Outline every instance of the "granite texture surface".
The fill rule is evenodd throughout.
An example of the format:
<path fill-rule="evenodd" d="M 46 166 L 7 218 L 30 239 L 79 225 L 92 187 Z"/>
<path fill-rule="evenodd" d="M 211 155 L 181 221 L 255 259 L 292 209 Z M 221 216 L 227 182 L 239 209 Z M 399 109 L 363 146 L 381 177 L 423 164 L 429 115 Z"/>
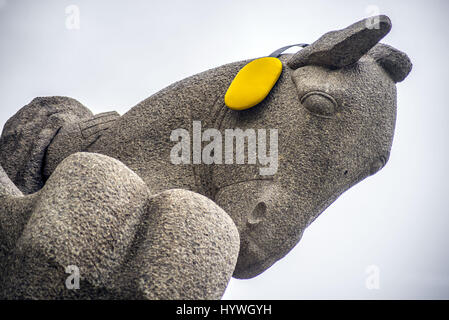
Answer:
<path fill-rule="evenodd" d="M 248 110 L 234 112 L 224 105 L 224 95 L 235 75 L 249 60 L 232 63 L 200 73 L 173 84 L 139 103 L 122 116 L 113 111 L 95 115 L 74 99 L 63 97 L 37 97 L 17 112 L 4 126 L 0 141 L 0 297 L 11 299 L 220 299 L 231 277 L 246 278 L 257 276 L 283 257 L 299 242 L 306 227 L 346 190 L 381 169 L 388 160 L 393 138 L 396 116 L 396 84 L 407 76 L 413 66 L 405 53 L 379 42 L 391 29 L 391 21 L 385 16 L 378 16 L 375 28 L 367 18 L 341 30 L 330 32 L 296 54 L 282 54 L 283 71 L 274 88 L 260 104 Z M 170 138 L 172 131 L 183 127 L 192 136 L 192 121 L 200 121 L 203 129 L 213 128 L 223 132 L 227 129 L 278 130 L 277 171 L 272 175 L 261 175 L 259 170 L 263 165 L 259 160 L 253 164 L 209 164 L 199 163 L 173 164 L 169 156 L 174 143 Z M 80 288 L 72 291 L 66 286 L 68 265 L 79 268 Z"/>

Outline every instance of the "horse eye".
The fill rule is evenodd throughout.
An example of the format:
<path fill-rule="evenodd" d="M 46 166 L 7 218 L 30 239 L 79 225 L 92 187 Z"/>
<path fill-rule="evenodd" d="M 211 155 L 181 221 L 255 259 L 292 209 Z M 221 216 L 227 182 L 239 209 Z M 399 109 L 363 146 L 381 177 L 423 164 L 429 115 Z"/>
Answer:
<path fill-rule="evenodd" d="M 337 104 L 333 97 L 323 92 L 315 91 L 305 94 L 301 99 L 301 103 L 307 110 L 316 115 L 324 117 L 330 117 L 334 115 L 337 111 Z"/>

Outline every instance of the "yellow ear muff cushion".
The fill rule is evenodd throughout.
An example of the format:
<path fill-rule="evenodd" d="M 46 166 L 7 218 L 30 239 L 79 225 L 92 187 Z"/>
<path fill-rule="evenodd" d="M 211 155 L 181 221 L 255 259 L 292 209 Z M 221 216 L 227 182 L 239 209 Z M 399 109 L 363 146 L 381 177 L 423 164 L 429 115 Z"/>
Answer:
<path fill-rule="evenodd" d="M 226 105 L 233 110 L 244 110 L 253 107 L 262 101 L 269 93 L 278 79 L 282 71 L 282 63 L 278 58 L 272 57 L 263 57 L 252 61 L 243 67 L 237 74 L 226 92 L 224 99 Z"/>

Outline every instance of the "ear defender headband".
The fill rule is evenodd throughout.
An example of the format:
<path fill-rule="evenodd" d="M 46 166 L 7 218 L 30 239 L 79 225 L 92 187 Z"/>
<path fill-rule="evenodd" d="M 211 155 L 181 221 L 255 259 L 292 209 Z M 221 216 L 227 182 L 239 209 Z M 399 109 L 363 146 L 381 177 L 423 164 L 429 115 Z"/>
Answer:
<path fill-rule="evenodd" d="M 296 46 L 304 48 L 309 45 L 301 43 L 287 46 L 278 49 L 266 57 L 259 58 L 252 61 L 245 65 L 237 74 L 230 85 L 224 97 L 225 104 L 232 110 L 244 110 L 252 107 L 262 102 L 272 89 L 276 83 L 282 72 L 282 63 L 278 57 L 286 50 L 294 46 Z"/>

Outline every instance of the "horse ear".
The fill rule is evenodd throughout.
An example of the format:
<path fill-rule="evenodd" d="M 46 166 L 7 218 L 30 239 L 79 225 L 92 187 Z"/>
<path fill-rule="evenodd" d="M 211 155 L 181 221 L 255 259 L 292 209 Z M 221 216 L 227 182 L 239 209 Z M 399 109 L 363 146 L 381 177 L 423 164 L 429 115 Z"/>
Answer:
<path fill-rule="evenodd" d="M 340 68 L 344 66 L 349 65 L 357 61 L 380 41 L 391 29 L 391 21 L 385 14 L 380 16 L 370 17 L 355 23 L 342 30 L 332 31 L 325 34 L 312 44 L 301 50 L 292 56 L 287 63 L 290 68 L 295 69 L 307 65 L 319 65 L 334 68 Z"/>
<path fill-rule="evenodd" d="M 384 44 L 376 44 L 367 54 L 372 57 L 390 76 L 395 83 L 400 82 L 405 79 L 410 72 L 412 68 L 412 64 L 408 56 L 404 53 L 388 45 Z"/>

